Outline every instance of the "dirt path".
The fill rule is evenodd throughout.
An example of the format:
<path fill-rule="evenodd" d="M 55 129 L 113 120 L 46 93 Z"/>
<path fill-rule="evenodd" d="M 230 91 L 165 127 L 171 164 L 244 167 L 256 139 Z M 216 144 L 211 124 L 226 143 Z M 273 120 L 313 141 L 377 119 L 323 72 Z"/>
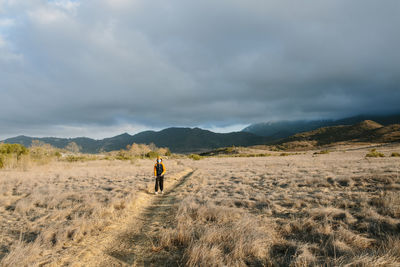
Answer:
<path fill-rule="evenodd" d="M 157 244 L 153 243 L 160 231 L 172 224 L 175 216 L 174 206 L 178 200 L 177 193 L 188 179 L 193 175 L 193 171 L 192 171 L 186 175 L 169 191 L 162 195 L 154 196 L 154 200 L 144 211 L 139 217 L 141 222 L 141 226 L 138 232 L 128 238 L 117 238 L 116 243 L 111 246 L 108 255 L 116 259 L 119 263 L 128 265 L 139 266 L 177 266 L 181 265 L 181 255 L 170 255 L 168 252 L 158 249 Z M 104 267 L 110 262 L 105 262 Z M 126 248 L 131 248 L 127 250 Z"/>
<path fill-rule="evenodd" d="M 76 256 L 80 259 L 78 264 L 72 263 L 73 266 L 178 266 L 182 265 L 182 255 L 176 252 L 170 252 L 159 249 L 155 243 L 160 232 L 165 228 L 172 224 L 175 216 L 175 212 L 174 207 L 179 199 L 178 195 L 185 183 L 193 174 L 195 170 L 188 170 L 184 175 L 176 179 L 170 186 L 163 195 L 145 194 L 140 201 L 141 209 L 136 211 L 136 216 L 133 216 L 125 223 L 124 228 L 109 232 L 107 237 L 98 240 L 99 243 L 92 242 L 87 248 L 85 253 L 80 253 Z M 117 224 L 121 228 L 121 221 Z"/>

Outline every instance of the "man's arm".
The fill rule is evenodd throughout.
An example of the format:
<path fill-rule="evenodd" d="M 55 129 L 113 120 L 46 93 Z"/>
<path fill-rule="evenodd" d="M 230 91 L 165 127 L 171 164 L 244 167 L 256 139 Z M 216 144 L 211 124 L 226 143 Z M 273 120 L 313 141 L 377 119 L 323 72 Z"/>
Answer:
<path fill-rule="evenodd" d="M 154 169 L 154 175 L 157 176 L 157 169 L 155 164 Z"/>
<path fill-rule="evenodd" d="M 163 171 L 161 175 L 164 175 L 166 171 L 165 165 L 161 162 L 161 163 L 163 167 Z"/>

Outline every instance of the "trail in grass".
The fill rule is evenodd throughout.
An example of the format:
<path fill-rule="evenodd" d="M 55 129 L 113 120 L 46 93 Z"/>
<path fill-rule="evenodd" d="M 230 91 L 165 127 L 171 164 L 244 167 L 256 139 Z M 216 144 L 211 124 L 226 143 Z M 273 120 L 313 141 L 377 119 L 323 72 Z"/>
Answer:
<path fill-rule="evenodd" d="M 174 206 L 179 200 L 178 194 L 188 179 L 193 175 L 194 171 L 191 171 L 185 175 L 171 188 L 162 195 L 153 195 L 153 199 L 150 203 L 138 217 L 134 224 L 123 233 L 116 237 L 115 239 L 106 250 L 107 258 L 100 264 L 103 266 L 168 266 L 177 266 L 182 265 L 182 255 L 179 251 L 171 252 L 160 249 L 157 244 L 157 238 L 162 230 L 172 225 L 175 215 Z"/>

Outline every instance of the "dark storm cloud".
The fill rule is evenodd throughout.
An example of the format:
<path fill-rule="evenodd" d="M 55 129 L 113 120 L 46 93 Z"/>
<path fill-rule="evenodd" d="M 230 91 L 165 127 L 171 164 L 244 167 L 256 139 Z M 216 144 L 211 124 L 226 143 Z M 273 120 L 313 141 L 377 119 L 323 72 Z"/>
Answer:
<path fill-rule="evenodd" d="M 173 125 L 188 126 L 201 125 L 218 128 L 238 124 L 281 119 L 303 119 L 337 117 L 362 113 L 397 111 L 400 98 L 400 52 L 400 37 L 398 33 L 400 2 L 392 0 L 382 1 L 361 0 L 357 1 L 264 1 L 208 0 L 200 1 L 88 0 L 84 1 L 4 0 L 0 2 L 0 90 L 2 102 L 0 109 L 0 137 L 20 134 L 89 135 L 91 131 L 113 132 L 124 128 L 133 131 L 145 128 L 158 128 Z"/>

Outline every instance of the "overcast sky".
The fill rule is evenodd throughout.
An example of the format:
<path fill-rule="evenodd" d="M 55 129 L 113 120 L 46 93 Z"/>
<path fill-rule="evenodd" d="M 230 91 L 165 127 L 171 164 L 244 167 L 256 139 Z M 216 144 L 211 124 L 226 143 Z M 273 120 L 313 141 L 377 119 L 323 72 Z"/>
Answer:
<path fill-rule="evenodd" d="M 133 134 L 146 129 L 160 129 L 171 126 L 197 126 L 218 131 L 239 130 L 250 123 L 281 120 L 337 118 L 364 113 L 390 113 L 400 111 L 400 0 L 340 0 L 275 1 L 265 0 L 77 0 L 0 0 L 0 139 L 18 135 L 71 137 L 80 136 L 103 138 L 126 132 Z"/>

